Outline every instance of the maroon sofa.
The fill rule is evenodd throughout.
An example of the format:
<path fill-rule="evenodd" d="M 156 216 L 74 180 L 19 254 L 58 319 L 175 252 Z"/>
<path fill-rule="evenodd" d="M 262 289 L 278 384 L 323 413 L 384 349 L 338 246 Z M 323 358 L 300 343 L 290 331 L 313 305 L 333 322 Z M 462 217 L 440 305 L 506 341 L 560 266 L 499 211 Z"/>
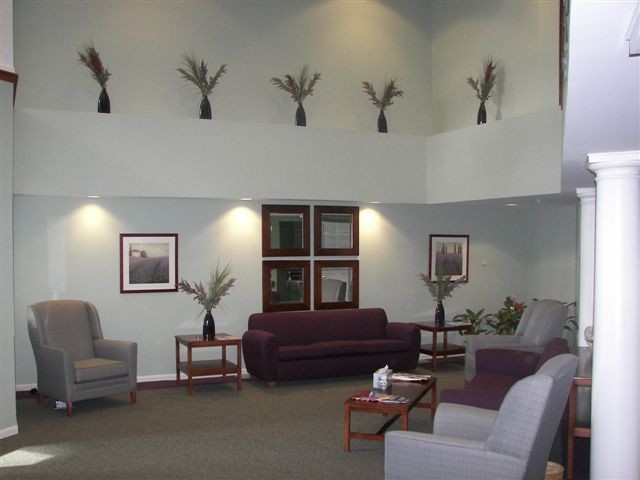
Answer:
<path fill-rule="evenodd" d="M 476 351 L 476 376 L 462 389 L 450 389 L 441 391 L 439 402 L 462 404 L 487 409 L 498 410 L 506 394 L 513 384 L 525 377 L 532 375 L 548 360 L 554 356 L 569 352 L 566 340 L 558 337 L 550 341 L 541 353 L 510 349 L 489 348 Z"/>
<path fill-rule="evenodd" d="M 248 331 L 243 335 L 242 346 L 246 369 L 250 375 L 266 381 L 269 386 L 274 386 L 277 381 L 352 375 L 371 373 L 386 365 L 399 372 L 416 369 L 419 355 L 420 335 L 419 329 L 412 324 L 388 322 L 385 311 L 380 308 L 311 311 L 255 313 L 248 318 Z"/>

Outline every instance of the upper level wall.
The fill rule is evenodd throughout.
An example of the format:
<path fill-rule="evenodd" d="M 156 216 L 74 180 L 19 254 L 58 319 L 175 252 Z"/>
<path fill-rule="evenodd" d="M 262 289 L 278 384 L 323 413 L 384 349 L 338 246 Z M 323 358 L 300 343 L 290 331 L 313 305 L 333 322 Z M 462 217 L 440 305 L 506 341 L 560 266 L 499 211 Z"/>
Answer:
<path fill-rule="evenodd" d="M 385 79 L 397 77 L 406 98 L 398 100 L 387 112 L 390 132 L 425 135 L 431 131 L 429 38 L 427 29 L 428 3 L 404 1 L 331 2 L 305 0 L 287 1 L 175 1 L 143 0 L 80 2 L 23 0 L 15 3 L 15 63 L 21 83 L 16 107 L 61 110 L 95 111 L 100 89 L 87 69 L 78 63 L 76 49 L 91 39 L 112 76 L 108 83 L 112 112 L 196 118 L 199 98 L 176 70 L 184 53 L 194 51 L 215 72 L 221 63 L 228 64 L 228 72 L 213 92 L 212 102 L 214 119 L 294 125 L 295 105 L 289 96 L 269 83 L 270 78 L 288 73 L 297 73 L 305 63 L 323 75 L 313 95 L 305 100 L 308 126 L 367 131 L 376 131 L 377 110 L 362 91 L 362 80 L 372 82 L 380 95 Z"/>
<path fill-rule="evenodd" d="M 465 82 L 468 76 L 475 78 L 481 73 L 483 59 L 491 54 L 498 61 L 497 82 L 493 97 L 487 103 L 487 113 L 490 122 L 557 107 L 559 93 L 558 74 L 559 9 L 557 1 L 540 0 L 515 1 L 511 0 L 485 0 L 481 1 L 431 1 L 430 24 L 432 58 L 431 62 L 433 133 L 439 133 L 474 125 L 479 103 L 472 88 Z"/>

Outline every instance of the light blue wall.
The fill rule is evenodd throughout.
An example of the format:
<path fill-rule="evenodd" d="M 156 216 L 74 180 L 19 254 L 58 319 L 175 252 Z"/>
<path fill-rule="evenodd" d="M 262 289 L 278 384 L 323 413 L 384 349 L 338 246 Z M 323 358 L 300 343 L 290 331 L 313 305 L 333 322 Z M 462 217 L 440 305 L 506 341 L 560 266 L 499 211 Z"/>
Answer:
<path fill-rule="evenodd" d="M 18 385 L 27 386 L 35 382 L 35 367 L 26 327 L 27 305 L 48 298 L 80 298 L 94 302 L 101 314 L 106 337 L 136 340 L 139 344 L 139 375 L 148 379 L 169 378 L 174 370 L 173 335 L 198 331 L 202 327 L 199 307 L 184 293 L 119 294 L 119 233 L 179 233 L 179 275 L 191 280 L 205 279 L 216 258 L 233 263 L 237 286 L 214 313 L 218 330 L 242 336 L 250 314 L 261 310 L 261 233 L 260 204 L 255 202 L 173 199 L 87 199 L 19 196 L 15 198 L 15 238 L 16 368 Z M 549 271 L 562 290 L 556 298 L 567 299 L 574 296 L 575 234 L 575 208 L 534 207 L 522 209 L 499 207 L 438 207 L 411 205 L 362 205 L 360 219 L 360 303 L 362 307 L 380 306 L 386 309 L 390 319 L 403 322 L 428 320 L 434 316 L 434 304 L 416 274 L 427 271 L 429 234 L 470 234 L 469 284 L 459 288 L 445 306 L 449 318 L 467 308 L 497 311 L 506 295 L 515 295 L 524 302 L 536 295 L 541 295 L 537 279 Z M 531 252 L 548 252 L 554 256 L 550 267 L 543 256 Z"/>

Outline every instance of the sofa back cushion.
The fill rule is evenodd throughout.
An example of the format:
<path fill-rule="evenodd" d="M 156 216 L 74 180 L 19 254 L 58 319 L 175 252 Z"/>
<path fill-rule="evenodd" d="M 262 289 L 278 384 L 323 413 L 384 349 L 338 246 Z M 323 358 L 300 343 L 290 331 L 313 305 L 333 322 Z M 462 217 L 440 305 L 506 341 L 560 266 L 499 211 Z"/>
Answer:
<path fill-rule="evenodd" d="M 348 309 L 293 312 L 273 312 L 252 314 L 249 318 L 248 326 L 249 330 L 258 329 L 272 333 L 277 337 L 279 345 L 306 345 L 317 342 L 337 340 L 368 340 L 385 338 L 387 319 L 385 311 L 380 308 L 369 308 L 365 309 Z"/>

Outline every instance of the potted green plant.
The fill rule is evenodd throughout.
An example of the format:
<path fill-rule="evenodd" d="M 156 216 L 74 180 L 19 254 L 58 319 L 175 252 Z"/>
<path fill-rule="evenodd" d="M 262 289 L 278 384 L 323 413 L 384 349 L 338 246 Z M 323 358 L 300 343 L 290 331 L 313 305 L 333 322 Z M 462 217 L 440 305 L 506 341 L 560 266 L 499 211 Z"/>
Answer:
<path fill-rule="evenodd" d="M 291 98 L 299 105 L 296 111 L 295 122 L 295 126 L 306 126 L 306 114 L 303 106 L 303 102 L 306 97 L 312 95 L 316 84 L 321 78 L 320 72 L 315 72 L 310 77 L 309 72 L 309 67 L 306 63 L 296 77 L 289 74 L 284 75 L 283 78 L 272 77 L 270 82 L 278 88 L 290 94 Z"/>
<path fill-rule="evenodd" d="M 79 62 L 90 70 L 93 78 L 97 81 L 101 88 L 101 91 L 98 102 L 98 113 L 110 113 L 110 99 L 106 90 L 106 86 L 111 74 L 103 65 L 99 54 L 94 46 L 93 41 L 84 45 L 77 50 L 78 58 Z"/>
<path fill-rule="evenodd" d="M 453 319 L 453 322 L 467 323 L 471 325 L 471 331 L 461 332 L 463 334 L 480 334 L 489 333 L 486 327 L 488 323 L 493 317 L 493 315 L 488 313 L 484 313 L 484 309 L 481 309 L 475 312 L 470 309 L 466 309 L 465 313 L 456 315 Z"/>
<path fill-rule="evenodd" d="M 443 304 L 443 299 L 451 296 L 453 292 L 458 286 L 466 281 L 466 277 L 464 276 L 452 281 L 450 276 L 437 275 L 435 282 L 425 274 L 420 273 L 419 277 L 427 287 L 432 297 L 437 303 L 435 314 L 435 322 L 437 326 L 444 326 L 445 320 L 445 312 Z"/>
<path fill-rule="evenodd" d="M 220 79 L 226 72 L 227 64 L 222 64 L 217 71 L 214 76 L 208 76 L 208 65 L 202 60 L 198 61 L 193 51 L 191 54 L 184 54 L 182 58 L 182 66 L 177 69 L 181 77 L 194 85 L 202 97 L 199 109 L 199 119 L 212 119 L 210 100 L 208 98 L 217 84 L 219 83 Z"/>
<path fill-rule="evenodd" d="M 203 324 L 203 339 L 209 340 L 215 337 L 215 323 L 211 312 L 220 302 L 222 297 L 228 295 L 230 290 L 235 284 L 236 278 L 231 276 L 232 271 L 230 262 L 220 271 L 219 262 L 217 262 L 215 269 L 211 271 L 210 277 L 206 287 L 200 282 L 194 282 L 193 286 L 182 278 L 178 284 L 179 290 L 194 296 L 194 300 L 201 304 L 204 312 L 206 311 Z"/>
<path fill-rule="evenodd" d="M 378 100 L 376 92 L 371 83 L 362 80 L 363 90 L 369 97 L 375 107 L 379 109 L 378 123 L 377 124 L 379 133 L 388 133 L 386 118 L 384 112 L 388 106 L 393 104 L 393 98 L 403 96 L 405 93 L 397 88 L 397 78 L 386 81 L 385 84 L 382 97 Z"/>
<path fill-rule="evenodd" d="M 467 83 L 476 91 L 476 97 L 481 101 L 477 116 L 477 124 L 483 124 L 487 122 L 485 102 L 491 97 L 491 92 L 496 82 L 496 72 L 497 64 L 492 57 L 486 57 L 483 62 L 483 69 L 481 75 L 475 79 L 472 77 L 467 77 Z"/>
<path fill-rule="evenodd" d="M 518 302 L 513 298 L 508 295 L 503 303 L 503 307 L 486 323 L 494 330 L 495 334 L 504 335 L 513 335 L 516 330 L 523 313 L 526 306 L 524 303 Z"/>

